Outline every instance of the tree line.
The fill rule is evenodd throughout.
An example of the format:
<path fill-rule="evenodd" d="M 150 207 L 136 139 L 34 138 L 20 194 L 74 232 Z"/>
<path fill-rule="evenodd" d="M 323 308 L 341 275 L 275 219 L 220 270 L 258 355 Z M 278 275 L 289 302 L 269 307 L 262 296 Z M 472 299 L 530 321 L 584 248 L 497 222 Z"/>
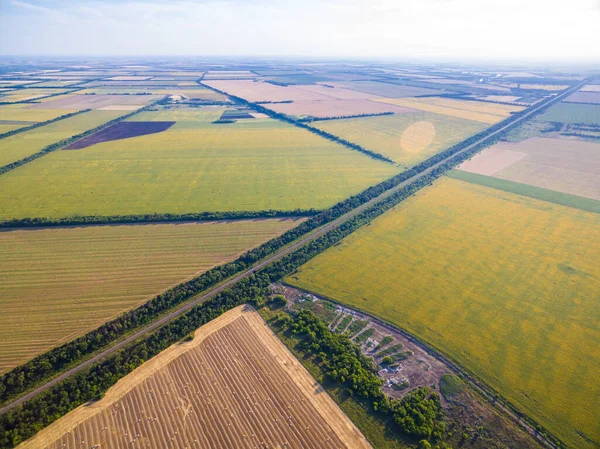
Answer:
<path fill-rule="evenodd" d="M 91 108 L 82 110 L 66 114 L 60 116 L 52 119 L 41 122 L 35 123 L 29 126 L 27 126 L 6 132 L 0 134 L 0 139 L 6 138 L 16 134 L 31 130 L 36 128 L 50 124 L 55 122 L 69 118 L 79 114 L 91 111 Z"/>
<path fill-rule="evenodd" d="M 377 375 L 373 360 L 364 356 L 358 346 L 351 342 L 347 335 L 334 333 L 311 310 L 303 310 L 291 317 L 283 312 L 278 317 L 282 328 L 300 339 L 297 348 L 313 357 L 327 377 L 348 390 L 372 411 L 391 419 L 401 432 L 409 436 L 421 439 L 439 441 L 443 438 L 445 430 L 444 416 L 440 398 L 437 393 L 426 387 L 417 388 L 401 399 L 391 399 L 381 390 L 382 382 Z"/>
<path fill-rule="evenodd" d="M 198 213 L 175 214 L 169 213 L 135 214 L 126 215 L 96 216 L 92 215 L 63 217 L 57 218 L 39 217 L 15 219 L 0 221 L 0 228 L 33 227 L 44 227 L 78 225 L 122 224 L 129 223 L 160 222 L 183 222 L 225 220 L 234 220 L 268 218 L 299 217 L 315 216 L 320 211 L 313 209 L 275 210 L 270 209 L 261 211 L 204 212 Z"/>
<path fill-rule="evenodd" d="M 296 122 L 303 123 L 319 121 L 336 120 L 348 119 L 353 118 L 360 118 L 367 117 L 380 116 L 393 115 L 395 112 L 382 112 L 380 113 L 369 113 L 349 115 L 334 116 L 324 117 L 312 117 L 312 116 L 296 120 Z"/>

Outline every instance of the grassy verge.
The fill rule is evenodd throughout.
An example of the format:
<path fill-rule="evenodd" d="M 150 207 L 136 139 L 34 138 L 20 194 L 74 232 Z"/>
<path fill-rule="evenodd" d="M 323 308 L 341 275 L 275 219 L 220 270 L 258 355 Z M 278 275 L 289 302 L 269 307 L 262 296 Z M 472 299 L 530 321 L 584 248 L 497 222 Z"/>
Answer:
<path fill-rule="evenodd" d="M 575 208 L 591 212 L 600 213 L 600 201 L 538 187 L 483 175 L 457 170 L 452 170 L 447 173 L 448 177 L 481 185 L 512 193 L 518 194 L 529 197 L 557 204 Z"/>

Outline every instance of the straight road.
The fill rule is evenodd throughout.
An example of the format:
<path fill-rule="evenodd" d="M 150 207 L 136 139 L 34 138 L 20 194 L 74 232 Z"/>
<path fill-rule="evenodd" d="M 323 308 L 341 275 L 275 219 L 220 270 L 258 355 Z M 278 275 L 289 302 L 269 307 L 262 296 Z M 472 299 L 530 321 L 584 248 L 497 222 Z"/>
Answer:
<path fill-rule="evenodd" d="M 102 360 L 146 335 L 170 322 L 184 314 L 197 305 L 209 299 L 267 265 L 280 259 L 307 244 L 317 239 L 367 209 L 383 200 L 404 187 L 427 175 L 440 166 L 457 155 L 465 152 L 480 144 L 492 139 L 512 125 L 526 120 L 548 104 L 532 106 L 527 113 L 470 145 L 433 165 L 422 172 L 410 178 L 369 201 L 359 206 L 320 228 L 312 233 L 300 238 L 297 242 L 280 250 L 273 255 L 268 257 L 251 268 L 233 277 L 219 286 L 199 295 L 181 307 L 165 315 L 91 358 L 86 360 L 53 379 L 6 405 L 0 409 L 0 414 L 3 414 L 59 383 L 65 379 Z M 551 103 L 557 102 L 580 88 L 587 83 L 587 79 L 579 84 L 568 89 L 557 95 Z"/>

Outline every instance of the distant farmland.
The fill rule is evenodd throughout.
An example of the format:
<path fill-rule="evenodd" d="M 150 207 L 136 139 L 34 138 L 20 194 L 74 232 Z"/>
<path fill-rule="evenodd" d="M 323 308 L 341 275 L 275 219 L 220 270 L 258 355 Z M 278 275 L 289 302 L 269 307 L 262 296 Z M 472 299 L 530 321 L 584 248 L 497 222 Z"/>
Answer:
<path fill-rule="evenodd" d="M 300 220 L 286 219 L 174 224 L 120 225 L 46 229 L 8 230 L 0 232 L 0 246 L 3 250 L 0 262 L 0 304 L 3 320 L 0 330 L 0 373 L 8 369 L 100 325 L 106 320 L 142 303 L 155 294 L 217 265 L 233 259 L 239 254 L 268 240 L 299 224 Z"/>
<path fill-rule="evenodd" d="M 600 104 L 567 103 L 563 102 L 552 106 L 544 113 L 537 117 L 537 120 L 544 121 L 566 123 L 580 123 L 600 125 Z"/>
<path fill-rule="evenodd" d="M 270 330 L 255 310 L 241 305 L 203 326 L 196 332 L 193 341 L 173 346 L 143 365 L 111 388 L 102 400 L 78 408 L 20 446 L 24 449 L 42 448 L 59 449 L 80 448 L 83 440 L 86 447 L 121 449 L 136 447 L 157 448 L 228 448 L 249 447 L 348 449 L 367 449 L 371 447 L 364 437 L 327 394 Z"/>
<path fill-rule="evenodd" d="M 518 106 L 464 100 L 435 97 L 428 97 L 426 98 L 389 98 L 377 100 L 387 104 L 391 104 L 454 117 L 483 122 L 489 124 L 494 124 L 510 116 L 511 113 L 520 111 L 525 108 Z"/>
<path fill-rule="evenodd" d="M 236 123 L 212 124 L 225 108 L 185 108 L 173 110 L 175 124 L 165 132 L 100 143 L 78 151 L 60 150 L 0 176 L 0 219 L 24 217 L 61 217 L 75 215 L 109 215 L 155 213 L 183 213 L 212 211 L 321 209 L 398 173 L 399 167 L 379 161 L 286 123 L 270 119 L 245 119 Z M 149 112 L 138 118 L 148 122 L 155 113 L 159 121 L 170 121 L 170 111 Z M 1 149 L 8 138 L 0 141 Z M 106 111 L 91 111 L 95 113 L 110 113 Z"/>
<path fill-rule="evenodd" d="M 388 157 L 399 163 L 410 166 L 428 158 L 440 151 L 449 147 L 488 127 L 480 122 L 458 118 L 428 112 L 416 111 L 409 113 L 338 120 L 316 121 L 311 125 Z"/>
<path fill-rule="evenodd" d="M 47 146 L 73 136 L 94 128 L 108 121 L 118 117 L 126 113 L 125 111 L 90 111 L 78 115 L 11 136 L 0 140 L 0 167 L 24 158 L 40 151 Z M 62 110 L 59 116 L 71 112 Z"/>
<path fill-rule="evenodd" d="M 591 449 L 600 444 L 598 421 L 600 410 L 600 325 L 598 313 L 600 306 L 600 215 L 452 179 L 445 178 L 348 237 L 339 245 L 316 257 L 287 279 L 289 283 L 327 296 L 383 318 L 409 331 L 459 362 L 572 447 Z"/>

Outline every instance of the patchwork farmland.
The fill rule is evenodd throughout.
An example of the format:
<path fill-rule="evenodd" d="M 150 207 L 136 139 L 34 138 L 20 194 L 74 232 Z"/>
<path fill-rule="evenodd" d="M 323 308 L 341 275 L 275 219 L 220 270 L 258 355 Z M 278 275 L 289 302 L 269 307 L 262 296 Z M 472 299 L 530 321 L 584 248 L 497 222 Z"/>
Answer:
<path fill-rule="evenodd" d="M 25 449 L 42 448 L 78 448 L 83 442 L 90 447 L 129 448 L 133 445 L 153 448 L 228 447 L 305 447 L 366 449 L 371 447 L 364 437 L 333 401 L 268 328 L 257 313 L 245 305 L 226 313 L 196 331 L 193 340 L 170 348 L 123 379 L 107 392 L 106 396 L 96 403 L 78 408 L 21 446 Z"/>
<path fill-rule="evenodd" d="M 600 144 L 574 140 L 533 138 L 517 143 L 501 143 L 487 149 L 460 165 L 458 169 L 464 171 L 530 185 L 592 199 L 600 201 Z"/>
<path fill-rule="evenodd" d="M 408 113 L 371 117 L 321 121 L 314 122 L 312 126 L 381 154 L 403 165 L 408 166 L 414 165 L 482 130 L 488 126 L 480 122 L 451 117 L 433 113 L 417 111 Z"/>
<path fill-rule="evenodd" d="M 399 169 L 391 164 L 381 162 L 283 122 L 270 119 L 241 120 L 236 123 L 214 124 L 212 117 L 223 113 L 224 108 L 208 107 L 208 114 L 197 113 L 194 107 L 187 113 L 176 108 L 172 120 L 170 110 L 157 112 L 161 121 L 177 121 L 177 114 L 185 114 L 184 119 L 163 132 L 96 144 L 77 151 L 56 151 L 0 177 L 0 189 L 7 194 L 0 199 L 0 219 L 32 217 L 63 217 L 73 215 L 117 215 L 155 213 L 189 213 L 194 212 L 321 209 L 397 173 Z M 152 111 L 142 117 L 144 121 L 151 121 Z M 91 111 L 106 114 L 110 111 Z"/>
<path fill-rule="evenodd" d="M 37 355 L 74 338 L 129 309 L 140 305 L 156 294 L 203 272 L 214 266 L 222 264 L 299 224 L 303 220 L 291 219 L 271 219 L 222 222 L 123 225 L 14 230 L 0 231 L 0 247 L 4 248 L 0 262 L 0 306 L 2 310 L 3 324 L 0 329 L 0 373 Z"/>
<path fill-rule="evenodd" d="M 600 390 L 596 380 L 600 375 L 600 346 L 590 343 L 600 339 L 597 315 L 599 283 L 600 225 L 599 215 L 452 179 L 443 179 L 345 239 L 341 244 L 319 255 L 285 280 L 291 284 L 363 310 L 398 325 L 437 348 L 474 373 L 572 447 L 592 448 L 600 436 L 597 419 Z"/>
<path fill-rule="evenodd" d="M 125 114 L 125 112 L 119 111 L 89 111 L 81 114 L 8 137 L 0 140 L 0 166 L 7 165 L 29 156 L 42 150 L 47 146 L 87 131 Z"/>
<path fill-rule="evenodd" d="M 593 98 L 587 74 L 542 69 L 384 63 L 270 61 L 179 58 L 147 60 L 128 58 L 78 61 L 0 61 L 0 95 L 15 101 L 0 107 L 0 159 L 21 161 L 0 170 L 0 308 L 4 325 L 0 331 L 0 447 L 107 447 L 374 447 L 378 449 L 487 449 L 592 448 L 599 440 L 594 423 L 598 363 L 596 310 L 598 231 L 595 168 L 598 130 L 585 103 L 567 101 Z M 564 105 L 577 108 L 584 122 L 553 122 L 544 117 Z M 225 312 L 242 304 L 252 304 L 299 360 L 290 356 L 251 309 Z M 324 298 L 279 283 L 286 281 L 313 283 Z M 447 148 L 460 157 L 474 156 L 458 170 L 450 170 Z M 275 294 L 276 285 L 293 294 L 292 304 Z M 72 137 L 112 120 L 119 119 L 77 140 Z M 476 152 L 498 140 L 502 142 L 474 157 Z"/>

